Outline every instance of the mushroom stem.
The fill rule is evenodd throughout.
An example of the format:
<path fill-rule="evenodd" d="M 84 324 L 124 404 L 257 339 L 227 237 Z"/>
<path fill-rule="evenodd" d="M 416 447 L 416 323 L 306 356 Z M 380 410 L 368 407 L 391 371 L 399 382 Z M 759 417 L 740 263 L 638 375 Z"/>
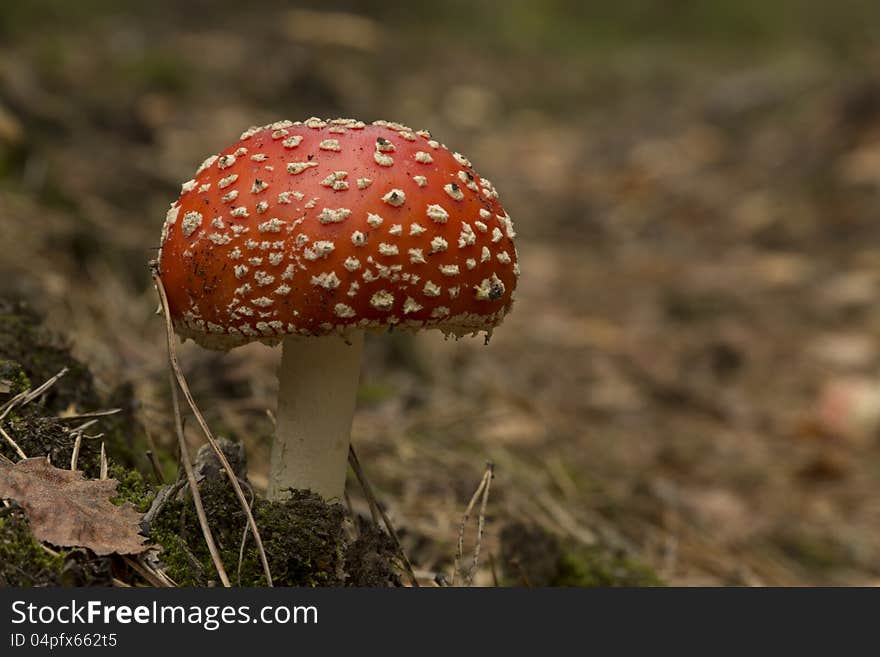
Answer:
<path fill-rule="evenodd" d="M 351 430 L 363 348 L 363 331 L 354 331 L 344 339 L 336 335 L 305 339 L 291 337 L 283 339 L 277 417 L 277 428 L 271 456 L 268 499 L 284 498 L 289 488 L 313 490 L 327 500 L 343 498 Z"/>

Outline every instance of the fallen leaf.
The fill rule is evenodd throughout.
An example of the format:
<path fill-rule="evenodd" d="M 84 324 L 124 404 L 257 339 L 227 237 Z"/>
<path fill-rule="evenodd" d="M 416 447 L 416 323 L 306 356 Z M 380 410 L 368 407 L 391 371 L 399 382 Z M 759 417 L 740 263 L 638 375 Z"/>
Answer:
<path fill-rule="evenodd" d="M 138 534 L 140 515 L 129 502 L 118 507 L 109 501 L 116 494 L 117 480 L 87 480 L 80 471 L 65 470 L 52 466 L 44 456 L 21 460 L 13 466 L 0 461 L 0 498 L 15 500 L 25 510 L 34 538 L 61 547 L 85 547 L 100 555 L 141 553 L 146 549 L 144 537 Z"/>

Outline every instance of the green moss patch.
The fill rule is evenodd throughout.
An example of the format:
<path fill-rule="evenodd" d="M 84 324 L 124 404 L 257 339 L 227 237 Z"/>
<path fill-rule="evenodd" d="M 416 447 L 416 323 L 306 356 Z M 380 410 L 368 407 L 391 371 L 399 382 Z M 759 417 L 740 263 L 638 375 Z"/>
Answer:
<path fill-rule="evenodd" d="M 502 546 L 501 559 L 506 584 L 535 587 L 645 587 L 666 585 L 652 569 L 620 551 L 603 546 L 570 546 L 544 530 L 519 523 L 511 523 L 504 528 L 501 535 Z"/>
<path fill-rule="evenodd" d="M 21 587 L 50 586 L 60 584 L 64 559 L 62 555 L 56 556 L 52 555 L 33 539 L 26 519 L 21 511 L 10 511 L 4 517 L 0 517 L 0 587 Z"/>
<path fill-rule="evenodd" d="M 72 405 L 81 409 L 96 409 L 100 402 L 92 377 L 87 367 L 72 357 L 68 345 L 42 325 L 41 317 L 25 303 L 0 298 L 0 360 L 11 361 L 18 364 L 34 386 L 39 385 L 66 367 L 68 373 L 54 385 L 40 401 L 49 411 L 60 411 Z"/>
<path fill-rule="evenodd" d="M 37 387 L 66 368 L 67 372 L 40 397 L 25 405 L 16 407 L 4 420 L 4 428 L 28 456 L 48 456 L 54 465 L 70 464 L 75 438 L 69 433 L 77 422 L 58 420 L 58 414 L 71 409 L 78 413 L 116 408 L 122 409 L 121 413 L 101 418 L 93 431 L 103 433 L 101 441 L 83 439 L 77 466 L 91 478 L 99 475 L 100 442 L 104 442 L 107 452 L 116 461 L 130 467 L 143 461 L 143 446 L 138 445 L 138 437 L 143 434 L 132 413 L 134 405 L 132 387 L 124 384 L 104 400 L 97 391 L 91 373 L 87 367 L 72 356 L 65 341 L 44 327 L 40 316 L 23 303 L 0 298 L 0 405 L 26 389 Z M 0 441 L 0 454 L 12 459 L 17 459 L 14 449 L 4 441 Z"/>
<path fill-rule="evenodd" d="M 398 584 L 393 564 L 395 555 L 391 541 L 375 528 L 362 527 L 357 538 L 352 539 L 348 530 L 345 508 L 338 504 L 327 504 L 317 495 L 307 491 L 294 491 L 288 500 L 271 502 L 258 497 L 253 504 L 253 513 L 261 534 L 275 586 L 385 586 Z M 161 560 L 166 564 L 168 575 L 181 586 L 203 586 L 218 578 L 202 534 L 191 498 L 187 494 L 185 502 L 177 500 L 167 504 L 151 527 L 151 539 L 162 546 Z M 246 517 L 230 485 L 223 480 L 202 482 L 201 494 L 207 517 L 223 562 L 233 583 L 243 586 L 262 586 L 266 584 L 259 555 L 252 537 L 248 535 L 244 550 L 240 553 L 246 524 Z"/>

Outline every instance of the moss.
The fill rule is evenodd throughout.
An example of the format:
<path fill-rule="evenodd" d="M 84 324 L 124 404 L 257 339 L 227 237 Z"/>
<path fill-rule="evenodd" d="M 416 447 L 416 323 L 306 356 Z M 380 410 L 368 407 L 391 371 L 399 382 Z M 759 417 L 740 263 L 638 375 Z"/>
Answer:
<path fill-rule="evenodd" d="M 373 533 L 361 532 L 359 539 L 350 540 L 345 525 L 346 512 L 340 504 L 327 504 L 317 495 L 307 491 L 293 491 L 289 499 L 282 501 L 268 501 L 258 497 L 253 503 L 253 514 L 259 527 L 275 585 L 308 587 L 364 585 L 377 586 L 396 584 L 393 546 Z M 185 586 L 203 586 L 216 579 L 216 572 L 203 538 L 191 499 L 187 497 L 186 502 L 176 501 L 168 503 L 151 527 L 151 539 L 162 546 L 161 560 L 166 564 L 168 575 L 179 584 Z M 245 546 L 239 571 L 239 554 L 246 518 L 230 486 L 223 480 L 215 482 L 204 481 L 200 489 L 205 510 L 222 560 L 233 583 L 245 586 L 262 586 L 266 584 L 259 554 L 250 535 Z"/>
<path fill-rule="evenodd" d="M 156 492 L 139 471 L 131 468 L 127 468 L 112 462 L 107 469 L 109 477 L 118 481 L 117 494 L 111 501 L 115 504 L 120 505 L 129 501 L 142 514 L 148 510 L 155 496 Z"/>
<path fill-rule="evenodd" d="M 596 547 L 566 552 L 559 558 L 557 576 L 550 582 L 550 586 L 569 587 L 647 587 L 666 586 L 651 568 L 622 553 Z"/>
<path fill-rule="evenodd" d="M 43 327 L 40 316 L 25 304 L 0 298 L 0 360 L 9 360 L 20 364 L 30 381 L 38 386 L 65 367 L 69 370 L 47 393 L 42 400 L 46 408 L 53 411 L 59 411 L 71 405 L 81 409 L 96 409 L 99 405 L 99 397 L 95 389 L 91 374 L 87 368 L 70 355 L 69 347 L 57 336 Z"/>
<path fill-rule="evenodd" d="M 145 460 L 140 464 L 132 435 L 138 431 L 132 387 L 122 385 L 104 400 L 98 395 L 88 369 L 71 357 L 66 344 L 41 326 L 39 317 L 24 305 L 0 299 L 0 381 L 5 385 L 0 400 L 41 383 L 66 366 L 70 371 L 38 399 L 14 409 L 3 421 L 4 427 L 28 456 L 46 455 L 61 468 L 70 464 L 74 443 L 70 421 L 58 420 L 59 412 L 70 407 L 83 411 L 119 407 L 123 412 L 100 419 L 99 431 L 104 434 L 101 440 L 82 440 L 77 466 L 89 478 L 99 477 L 101 441 L 106 445 L 110 476 L 119 482 L 114 503 L 131 502 L 142 514 L 148 510 L 157 492 L 141 473 L 149 470 Z M 277 585 L 294 586 L 381 586 L 398 584 L 395 551 L 388 537 L 373 525 L 362 525 L 356 539 L 351 536 L 351 525 L 341 504 L 326 504 L 319 496 L 303 491 L 294 491 L 290 499 L 279 503 L 257 498 L 252 506 Z M 85 550 L 72 549 L 54 559 L 31 538 L 26 519 L 14 510 L 0 520 L 0 584 L 15 586 L 54 585 L 108 585 L 114 576 L 114 558 L 98 557 Z M 151 539 L 162 547 L 161 559 L 167 564 L 169 576 L 181 585 L 205 585 L 217 577 L 190 498 L 185 490 L 182 499 L 168 503 L 151 528 Z M 261 562 L 252 537 L 248 536 L 239 568 L 239 556 L 246 519 L 230 485 L 213 468 L 201 485 L 202 497 L 220 554 L 233 581 L 250 586 L 266 585 Z M 11 446 L 0 440 L 0 453 L 15 461 L 18 457 Z M 126 570 L 115 563 L 117 577 Z"/>
<path fill-rule="evenodd" d="M 4 393 L 5 397 L 10 398 L 30 388 L 31 383 L 29 378 L 19 363 L 9 360 L 0 360 L 0 382 L 4 387 Z"/>
<path fill-rule="evenodd" d="M 364 406 L 376 406 L 389 399 L 393 398 L 397 393 L 393 385 L 383 382 L 376 381 L 372 382 L 366 382 L 360 385 L 357 392 L 357 404 Z"/>
<path fill-rule="evenodd" d="M 0 587 L 23 587 L 60 585 L 64 559 L 64 554 L 51 555 L 34 540 L 30 532 L 29 526 L 24 514 L 19 511 L 13 511 L 4 517 L 0 517 Z"/>
<path fill-rule="evenodd" d="M 40 316 L 25 304 L 0 298 L 0 381 L 11 380 L 15 389 L 39 385 L 66 367 L 69 371 L 36 401 L 15 411 L 6 421 L 16 425 L 12 434 L 27 455 L 50 455 L 54 463 L 69 463 L 72 450 L 72 441 L 66 431 L 66 424 L 55 421 L 54 416 L 66 409 L 73 408 L 80 412 L 115 407 L 123 409 L 119 414 L 101 418 L 100 428 L 107 451 L 125 465 L 139 465 L 139 454 L 143 453 L 134 437 L 140 432 L 133 411 L 135 405 L 132 386 L 120 386 L 104 401 L 96 391 L 91 373 L 86 366 L 71 356 L 68 345 L 59 337 L 42 326 Z M 78 466 L 90 476 L 97 476 L 99 445 L 86 440 L 82 445 Z M 7 457 L 12 455 L 0 445 L 0 449 Z"/>
<path fill-rule="evenodd" d="M 279 585 L 312 586 L 340 584 L 343 509 L 337 505 L 326 505 L 316 496 L 306 493 L 296 493 L 290 500 L 283 502 L 256 501 L 253 508 L 273 575 Z M 165 507 L 154 526 L 150 536 L 163 546 L 162 560 L 167 564 L 169 576 L 181 585 L 204 585 L 217 575 L 203 539 L 192 502 L 188 499 L 186 503 L 174 502 Z M 232 578 L 238 583 L 239 552 L 245 525 L 245 516 L 230 486 L 222 481 L 204 483 L 201 489 L 202 501 L 221 557 Z M 240 570 L 240 584 L 248 586 L 265 585 L 260 559 L 252 539 L 245 547 Z"/>
<path fill-rule="evenodd" d="M 113 557 L 99 557 L 84 549 L 61 549 L 50 553 L 33 538 L 27 519 L 20 509 L 14 507 L 0 518 L 0 587 L 89 586 L 108 586 L 112 584 L 113 574 Z"/>
<path fill-rule="evenodd" d="M 803 567 L 813 571 L 822 572 L 827 572 L 834 569 L 852 567 L 855 561 L 852 548 L 842 541 L 834 537 L 814 533 L 798 529 L 785 529 L 773 535 L 772 539 L 781 550 L 790 558 L 797 562 Z"/>
<path fill-rule="evenodd" d="M 652 569 L 625 553 L 605 546 L 576 547 L 564 544 L 561 540 L 542 529 L 512 522 L 502 530 L 501 539 L 502 543 L 501 558 L 506 584 L 513 585 L 563 587 L 637 587 L 666 585 Z"/>
<path fill-rule="evenodd" d="M 74 442 L 66 426 L 55 418 L 40 416 L 38 406 L 28 407 L 10 414 L 4 421 L 4 427 L 27 456 L 48 456 L 53 464 L 63 467 L 68 467 L 71 461 Z M 82 440 L 77 466 L 88 477 L 97 477 L 100 472 L 100 444 L 96 441 Z M 18 460 L 15 450 L 4 441 L 0 441 L 0 453 L 13 460 Z"/>
<path fill-rule="evenodd" d="M 347 585 L 359 587 L 377 587 L 396 586 L 400 584 L 395 565 L 390 557 L 396 553 L 396 548 L 393 541 L 387 534 L 371 523 L 361 519 L 359 523 L 358 535 L 345 552 L 345 570 L 348 575 Z"/>

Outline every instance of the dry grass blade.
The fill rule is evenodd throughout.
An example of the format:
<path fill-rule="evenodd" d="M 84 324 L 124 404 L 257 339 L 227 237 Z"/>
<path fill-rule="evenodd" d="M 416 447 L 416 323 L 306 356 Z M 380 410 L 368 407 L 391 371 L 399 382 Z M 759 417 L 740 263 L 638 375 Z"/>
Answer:
<path fill-rule="evenodd" d="M 489 483 L 493 475 L 494 467 L 493 463 L 488 463 L 487 468 L 468 504 L 462 517 L 459 528 L 458 543 L 453 569 L 451 585 L 455 586 L 460 572 L 464 549 L 464 535 L 466 526 L 475 506 L 482 496 L 480 524 L 475 548 L 474 561 L 469 573 L 469 578 L 471 582 L 478 558 L 482 536 L 482 525 L 488 494 Z M 469 581 L 465 581 L 466 586 Z"/>
<path fill-rule="evenodd" d="M 150 449 L 146 450 L 146 454 L 149 460 L 157 481 L 160 485 L 165 483 L 165 479 L 161 465 L 158 460 L 157 453 L 157 449 L 151 433 L 149 431 L 145 431 L 146 439 Z"/>
<path fill-rule="evenodd" d="M 57 416 L 54 418 L 61 422 L 85 419 L 101 418 L 120 413 L 123 409 L 119 408 L 114 408 L 111 409 L 71 415 Z"/>
<path fill-rule="evenodd" d="M 179 365 L 174 347 L 173 337 L 174 333 L 166 293 L 158 272 L 154 267 L 153 278 L 158 292 L 165 319 L 168 356 L 173 375 L 180 387 L 205 436 L 222 465 L 245 513 L 259 553 L 268 587 L 274 586 L 267 558 L 259 531 L 249 505 L 232 467 L 216 440 L 194 400 Z M 176 391 L 176 385 L 171 388 Z"/>
<path fill-rule="evenodd" d="M 375 515 L 374 510 L 380 515 L 385 526 L 392 538 L 403 561 L 405 569 L 412 583 L 413 587 L 420 587 L 412 566 L 404 550 L 394 527 L 387 515 L 377 502 L 371 486 L 366 478 L 354 449 L 353 445 L 349 445 L 349 462 L 360 484 L 369 505 L 375 521 Z"/>
<path fill-rule="evenodd" d="M 19 393 L 0 406 L 0 420 L 4 419 L 12 409 L 16 407 L 30 392 L 30 388 Z"/>
<path fill-rule="evenodd" d="M 42 394 L 68 372 L 68 368 L 64 367 L 58 373 L 51 377 L 35 389 L 24 390 L 13 397 L 0 407 L 0 421 L 2 421 L 16 406 L 25 405 Z M 15 450 L 17 455 L 22 459 L 26 459 L 28 457 L 20 447 L 2 426 L 0 426 L 0 434 L 9 445 Z"/>
<path fill-rule="evenodd" d="M 363 472 L 353 447 L 350 444 L 349 455 L 349 464 L 352 468 L 362 488 L 371 516 L 372 521 L 374 525 L 379 526 L 381 519 L 378 502 L 373 494 L 372 489 Z M 345 497 L 348 499 L 347 492 Z"/>
<path fill-rule="evenodd" d="M 201 529 L 214 564 L 222 583 L 226 587 L 230 587 L 231 585 L 218 551 L 204 509 L 187 448 L 180 412 L 180 407 L 176 381 L 173 373 L 169 371 L 169 382 L 171 386 L 174 421 L 179 445 L 180 457 L 193 498 L 194 504 Z"/>
<path fill-rule="evenodd" d="M 76 470 L 83 437 L 85 429 L 97 423 L 98 419 L 92 419 L 72 429 L 70 433 L 75 436 L 74 446 L 72 452 L 70 470 Z"/>
<path fill-rule="evenodd" d="M 21 405 L 26 405 L 44 393 L 69 371 L 67 367 L 63 367 L 58 373 L 48 379 L 42 384 L 35 389 L 26 394 L 20 404 Z"/>
<path fill-rule="evenodd" d="M 482 497 L 478 518 L 478 526 L 477 537 L 474 549 L 472 564 L 465 582 L 467 586 L 471 586 L 479 563 L 479 558 L 485 526 L 485 516 L 489 495 L 492 480 L 494 476 L 494 464 L 488 461 L 485 476 L 484 474 L 485 484 L 483 488 Z"/>
<path fill-rule="evenodd" d="M 20 447 L 6 431 L 0 425 L 0 434 L 6 441 L 16 452 L 17 455 L 22 459 L 26 459 L 27 456 Z"/>
<path fill-rule="evenodd" d="M 56 551 L 42 543 L 41 542 L 40 546 L 43 550 L 45 552 L 51 556 L 56 557 L 60 556 L 60 553 Z"/>
<path fill-rule="evenodd" d="M 78 457 L 80 452 L 82 441 L 83 434 L 82 431 L 76 431 L 75 434 L 75 439 L 71 457 L 70 470 L 72 471 L 76 470 L 78 461 Z"/>
<path fill-rule="evenodd" d="M 29 389 L 22 391 L 0 406 L 0 420 L 4 419 L 13 408 L 25 405 L 37 398 L 47 390 L 69 371 L 67 367 L 64 367 L 56 374 L 48 379 L 34 390 Z"/>
<path fill-rule="evenodd" d="M 249 529 L 246 525 L 242 533 L 242 538 L 241 542 L 237 570 L 237 585 L 241 586 L 241 574 L 244 555 Z M 248 485 L 248 492 L 250 493 L 249 508 L 252 508 L 255 497 L 252 488 Z"/>
<path fill-rule="evenodd" d="M 163 588 L 169 588 L 173 587 L 169 580 L 156 571 L 146 566 L 138 560 L 128 556 L 123 557 L 124 562 L 154 587 Z"/>
<path fill-rule="evenodd" d="M 108 479 L 108 462 L 105 449 L 105 444 L 103 441 L 101 444 L 100 459 L 100 468 L 99 479 L 104 480 Z"/>
<path fill-rule="evenodd" d="M 85 429 L 89 428 L 94 425 L 98 422 L 97 418 L 86 422 L 82 424 L 77 426 L 71 430 L 71 433 L 81 433 L 85 431 Z"/>

